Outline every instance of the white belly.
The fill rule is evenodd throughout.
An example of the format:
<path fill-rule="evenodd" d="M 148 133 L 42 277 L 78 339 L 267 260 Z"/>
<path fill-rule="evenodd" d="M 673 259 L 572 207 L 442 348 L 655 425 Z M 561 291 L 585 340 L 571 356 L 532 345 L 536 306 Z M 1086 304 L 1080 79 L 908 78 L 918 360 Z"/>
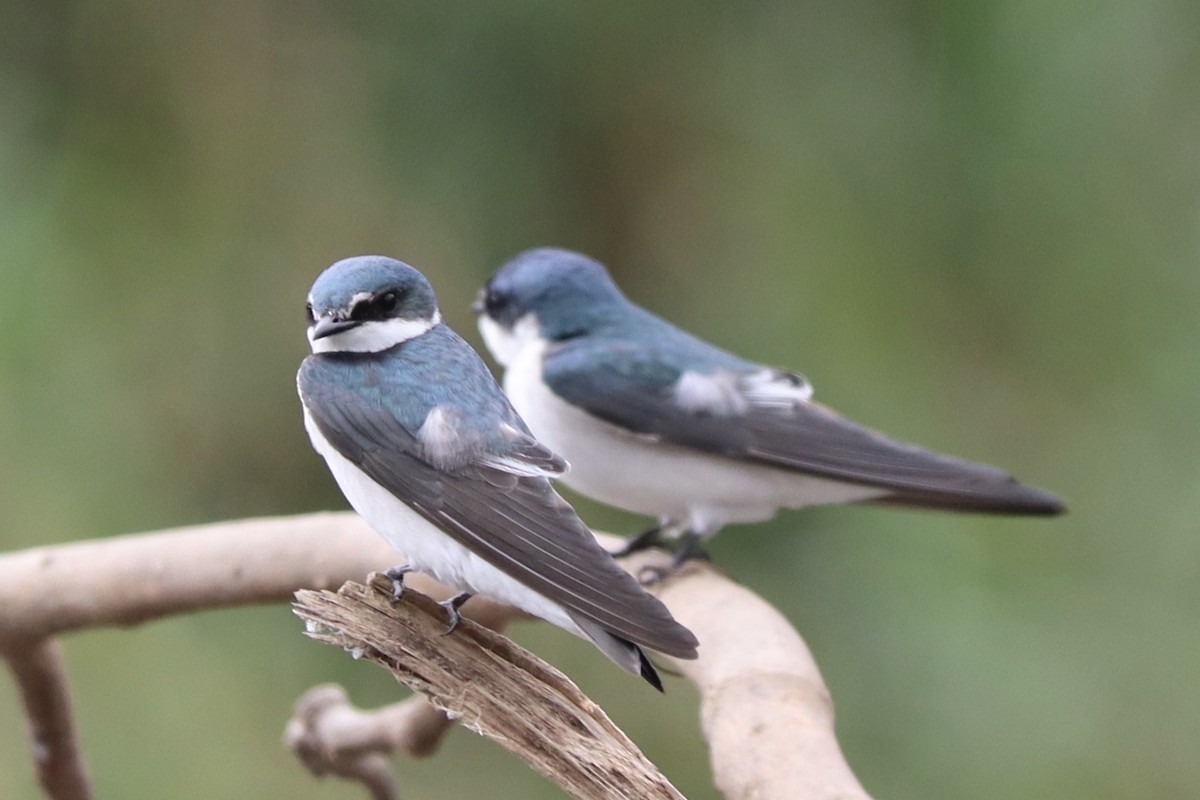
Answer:
<path fill-rule="evenodd" d="M 497 569 L 446 534 L 374 481 L 339 453 L 323 436 L 306 408 L 304 415 L 305 424 L 314 448 L 324 457 L 342 492 L 355 511 L 417 570 L 426 573 L 453 590 L 482 594 L 516 607 L 578 635 L 582 635 L 563 608 Z"/>
<path fill-rule="evenodd" d="M 503 383 L 511 401 L 538 439 L 565 458 L 572 465 L 563 480 L 577 491 L 608 504 L 634 512 L 661 517 L 701 534 L 710 534 L 727 522 L 752 522 L 770 519 L 778 509 L 870 499 L 885 494 L 881 490 L 812 477 L 780 469 L 749 464 L 638 436 L 587 414 L 552 393 L 541 379 L 543 341 L 529 341 L 509 361 Z"/>

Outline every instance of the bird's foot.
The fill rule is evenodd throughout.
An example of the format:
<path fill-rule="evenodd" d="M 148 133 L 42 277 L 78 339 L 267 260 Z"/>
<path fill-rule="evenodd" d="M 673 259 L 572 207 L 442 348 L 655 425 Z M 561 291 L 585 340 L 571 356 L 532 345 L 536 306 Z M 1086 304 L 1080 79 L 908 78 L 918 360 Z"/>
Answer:
<path fill-rule="evenodd" d="M 651 547 L 661 544 L 661 535 L 663 528 L 662 524 L 657 524 L 649 529 L 626 539 L 620 548 L 610 553 L 613 558 L 621 558 Z"/>
<path fill-rule="evenodd" d="M 660 582 L 668 577 L 689 561 L 696 560 L 711 561 L 710 555 L 702 547 L 703 537 L 693 532 L 687 532 L 680 537 L 680 543 L 675 549 L 670 563 L 665 567 L 649 565 L 643 567 L 638 571 L 637 580 L 644 586 L 652 585 Z"/>
<path fill-rule="evenodd" d="M 675 552 L 672 561 L 672 569 L 678 568 L 688 561 L 695 560 L 711 561 L 711 557 L 703 547 L 704 537 L 694 532 L 688 532 L 681 537 L 681 544 Z"/>
<path fill-rule="evenodd" d="M 447 613 L 449 620 L 448 626 L 442 633 L 442 635 L 449 635 L 457 628 L 462 619 L 459 609 L 463 604 L 473 596 L 471 592 L 461 592 L 446 600 L 438 603 Z"/>
<path fill-rule="evenodd" d="M 392 583 L 391 603 L 395 603 L 399 602 L 403 595 L 405 587 L 404 584 L 404 575 L 415 570 L 408 564 L 404 564 L 391 567 L 383 573 Z"/>

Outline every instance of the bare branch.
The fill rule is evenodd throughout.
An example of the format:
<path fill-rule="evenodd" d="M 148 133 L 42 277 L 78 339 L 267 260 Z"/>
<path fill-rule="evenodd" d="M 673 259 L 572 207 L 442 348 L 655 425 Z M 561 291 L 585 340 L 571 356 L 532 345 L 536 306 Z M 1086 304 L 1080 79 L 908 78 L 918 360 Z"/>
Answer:
<path fill-rule="evenodd" d="M 787 620 L 762 599 L 708 565 L 693 563 L 662 583 L 652 587 L 680 621 L 696 633 L 701 642 L 700 658 L 692 662 L 661 657 L 700 689 L 702 725 L 709 744 L 715 782 L 728 800 L 811 798 L 818 800 L 870 800 L 847 764 L 836 740 L 832 702 L 811 652 Z M 647 566 L 664 566 L 669 560 L 663 553 L 649 552 L 625 560 L 624 567 L 635 573 Z M 353 742 L 355 737 L 345 732 L 326 742 Z M 383 734 L 373 741 L 391 751 Z M 599 536 L 607 547 L 617 543 L 612 537 Z M 423 674 L 427 664 L 410 668 L 415 674 Z M 506 610 L 502 605 L 494 610 L 502 617 Z M 440 636 L 426 646 L 437 648 Z"/>
<path fill-rule="evenodd" d="M 313 638 L 343 647 L 357 656 L 380 664 L 402 682 L 425 695 L 467 727 L 497 741 L 576 798 L 623 800 L 630 797 L 678 800 L 682 797 L 611 720 L 561 672 L 501 635 L 465 620 L 454 636 L 443 636 L 446 612 L 430 599 L 415 592 L 406 592 L 400 604 L 389 603 L 390 583 L 379 575 L 371 588 L 348 582 L 338 593 L 307 591 L 297 592 L 296 612 L 307 621 Z"/>
<path fill-rule="evenodd" d="M 284 742 L 315 774 L 340 773 L 337 765 L 366 753 L 402 753 L 419 758 L 434 754 L 452 721 L 442 712 L 431 705 L 419 694 L 403 701 L 371 711 L 360 710 L 352 704 L 342 687 L 332 684 L 324 684 L 308 690 L 296 703 L 293 716 L 285 730 Z"/>
<path fill-rule="evenodd" d="M 358 516 L 350 513 L 322 513 L 292 517 L 251 519 L 31 549 L 0 555 L 0 657 L 7 658 L 25 695 L 30 731 L 41 729 L 43 717 L 35 717 L 23 679 L 36 680 L 40 642 L 53 634 L 94 627 L 133 625 L 174 614 L 225 607 L 289 601 L 297 588 L 335 586 L 401 560 Z M 515 616 L 510 608 L 476 600 L 464 612 L 486 623 Z M 450 592 L 425 575 L 412 574 L 406 583 L 414 588 L 442 599 Z M 426 728 L 413 733 L 429 736 L 436 727 L 447 725 L 441 712 L 431 708 L 411 720 L 434 720 Z M 75 730 L 69 702 L 50 706 L 57 710 L 61 727 Z M 53 665 L 62 663 L 57 645 L 53 643 Z M 39 775 L 45 772 L 37 757 L 42 748 L 33 747 Z M 65 700 L 66 683 L 59 671 Z M 85 797 L 90 794 L 65 795 L 61 797 Z"/>
<path fill-rule="evenodd" d="M 23 647 L 60 632 L 96 626 L 129 625 L 177 613 L 230 606 L 286 601 L 296 588 L 336 586 L 402 560 L 354 514 L 340 513 L 248 520 L 28 550 L 0 556 L 0 655 L 10 658 Z M 672 664 L 701 689 L 703 726 L 709 743 L 716 782 L 729 800 L 805 797 L 862 799 L 866 796 L 838 749 L 829 694 L 806 646 L 785 619 L 758 597 L 707 567 L 692 567 L 656 588 L 673 613 L 696 633 L 702 643 L 699 661 Z M 446 727 L 441 715 L 415 698 L 366 716 L 364 737 L 382 752 L 398 750 L 416 755 L 434 750 Z M 514 610 L 475 598 L 463 612 L 490 625 L 500 625 L 515 614 Z M 416 573 L 407 582 L 415 590 L 444 599 L 449 592 Z M 326 744 L 354 740 L 349 733 L 317 739 Z M 635 573 L 652 556 L 630 559 L 626 567 Z M 436 637 L 440 645 L 463 637 Z M 597 537 L 610 548 L 619 540 Z M 69 704 L 62 707 L 69 721 Z"/>
<path fill-rule="evenodd" d="M 310 690 L 296 702 L 293 716 L 285 729 L 284 742 L 314 775 L 332 774 L 365 784 L 374 800 L 394 800 L 398 797 L 388 760 L 383 753 L 392 747 L 403 748 L 403 743 L 396 741 L 391 730 L 405 722 L 388 711 L 362 712 L 351 705 L 345 692 L 340 686 L 325 683 Z M 421 700 L 421 705 L 397 704 L 388 708 L 393 710 L 405 705 L 406 710 L 418 709 L 433 718 L 435 726 L 444 730 L 451 724 L 446 716 L 415 695 L 408 701 Z"/>
<path fill-rule="evenodd" d="M 709 745 L 715 783 L 728 800 L 805 798 L 809 800 L 870 800 L 848 765 L 835 737 L 833 703 L 812 654 L 787 619 L 758 596 L 727 578 L 711 566 L 694 562 L 657 588 L 659 596 L 680 622 L 690 628 L 702 644 L 697 661 L 666 660 L 700 689 L 702 726 Z M 635 569 L 646 563 L 661 562 L 662 554 L 645 554 L 626 568 Z"/>
<path fill-rule="evenodd" d="M 91 800 L 94 796 L 90 775 L 84 759 L 77 729 L 75 725 L 69 688 L 61 645 L 52 638 L 11 644 L 3 653 L 18 685 L 26 715 L 28 740 L 38 780 L 48 797 L 58 800 Z"/>
<path fill-rule="evenodd" d="M 252 604 L 287 602 L 297 588 L 335 587 L 397 562 L 398 556 L 353 513 L 324 513 L 291 517 L 251 519 L 24 550 L 0 556 L 0 650 L 9 642 L 41 638 L 65 631 L 98 626 L 131 625 L 178 613 Z M 429 581 L 413 584 L 429 591 L 437 584 Z"/>

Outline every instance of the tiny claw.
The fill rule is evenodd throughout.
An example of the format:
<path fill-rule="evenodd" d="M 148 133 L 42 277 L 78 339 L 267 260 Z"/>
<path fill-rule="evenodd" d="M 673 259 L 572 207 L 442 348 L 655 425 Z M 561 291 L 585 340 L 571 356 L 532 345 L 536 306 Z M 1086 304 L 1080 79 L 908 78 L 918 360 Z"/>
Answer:
<path fill-rule="evenodd" d="M 665 580 L 668 575 L 673 571 L 674 567 L 663 567 L 646 565 L 640 568 L 637 574 L 637 579 L 640 585 L 645 586 L 651 586 Z"/>
<path fill-rule="evenodd" d="M 462 619 L 459 609 L 463 604 L 473 596 L 470 592 L 462 592 L 438 604 L 446 610 L 449 620 L 449 624 L 446 629 L 442 632 L 443 636 L 451 634 L 455 631 Z"/>
<path fill-rule="evenodd" d="M 399 602 L 403 595 L 405 589 L 404 582 L 404 576 L 408 573 L 414 571 L 412 567 L 407 564 L 390 567 L 383 574 L 392 582 L 392 593 L 390 599 L 393 604 Z"/>
<path fill-rule="evenodd" d="M 650 565 L 641 567 L 636 575 L 640 584 L 644 586 L 650 586 L 664 580 L 689 561 L 696 560 L 710 561 L 710 555 L 702 548 L 703 537 L 693 532 L 688 532 L 681 537 L 681 541 L 675 551 L 669 564 L 665 567 Z"/>

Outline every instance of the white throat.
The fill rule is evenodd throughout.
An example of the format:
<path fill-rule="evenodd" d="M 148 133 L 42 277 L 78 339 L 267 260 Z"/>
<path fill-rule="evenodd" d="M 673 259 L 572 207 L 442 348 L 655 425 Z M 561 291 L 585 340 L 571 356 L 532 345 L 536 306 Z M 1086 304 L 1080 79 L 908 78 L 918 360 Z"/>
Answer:
<path fill-rule="evenodd" d="M 345 331 L 318 339 L 312 339 L 313 328 L 309 328 L 308 335 L 313 353 L 344 352 L 377 352 L 388 349 L 426 333 L 441 322 L 440 312 L 436 310 L 430 319 L 393 319 L 366 322 Z"/>
<path fill-rule="evenodd" d="M 507 367 L 525 347 L 541 341 L 540 328 L 537 318 L 533 312 L 529 312 L 517 320 L 511 329 L 506 329 L 485 314 L 478 317 L 478 326 L 485 343 L 495 359 L 503 366 Z"/>

